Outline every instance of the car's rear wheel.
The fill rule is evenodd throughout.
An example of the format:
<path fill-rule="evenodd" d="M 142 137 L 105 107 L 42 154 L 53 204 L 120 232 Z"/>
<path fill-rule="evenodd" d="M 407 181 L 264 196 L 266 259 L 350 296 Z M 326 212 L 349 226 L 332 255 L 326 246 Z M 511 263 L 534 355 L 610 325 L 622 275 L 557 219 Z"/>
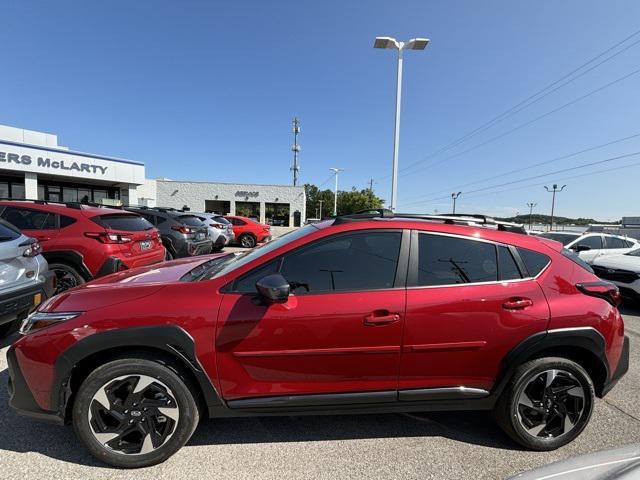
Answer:
<path fill-rule="evenodd" d="M 518 443 L 530 449 L 543 451 L 556 449 L 574 440 L 585 428 L 592 414 L 595 395 L 593 383 L 587 372 L 578 363 L 562 358 L 549 357 L 532 360 L 522 365 L 517 369 L 498 402 L 494 412 L 496 420 L 506 433 Z"/>
<path fill-rule="evenodd" d="M 82 275 L 73 267 L 67 264 L 59 263 L 49 263 L 49 270 L 54 272 L 56 276 L 56 294 L 60 293 L 64 291 L 82 284 L 86 281 Z"/>
<path fill-rule="evenodd" d="M 161 364 L 148 359 L 130 358 L 115 360 L 105 364 L 90 373 L 77 392 L 73 408 L 73 423 L 76 433 L 93 455 L 108 464 L 125 468 L 145 467 L 163 462 L 183 446 L 189 439 L 197 426 L 199 417 L 196 403 L 189 389 L 176 372 Z"/>
<path fill-rule="evenodd" d="M 242 247 L 248 248 L 252 248 L 255 247 L 256 243 L 256 239 L 253 235 L 249 234 L 242 234 L 239 239 L 239 243 L 240 243 Z"/>
<path fill-rule="evenodd" d="M 174 258 L 174 256 L 168 248 L 166 248 L 165 251 L 165 260 L 168 261 L 173 260 Z"/>

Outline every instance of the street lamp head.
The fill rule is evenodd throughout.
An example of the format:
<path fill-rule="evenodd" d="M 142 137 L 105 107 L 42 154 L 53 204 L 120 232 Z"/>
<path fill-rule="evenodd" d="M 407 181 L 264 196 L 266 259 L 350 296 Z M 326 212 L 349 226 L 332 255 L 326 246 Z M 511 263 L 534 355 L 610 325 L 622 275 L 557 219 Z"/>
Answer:
<path fill-rule="evenodd" d="M 400 46 L 397 40 L 391 37 L 376 37 L 374 44 L 374 48 L 383 49 L 399 49 Z"/>
<path fill-rule="evenodd" d="M 423 38 L 416 38 L 409 40 L 403 47 L 403 49 L 422 50 L 424 50 L 430 41 L 429 39 Z"/>

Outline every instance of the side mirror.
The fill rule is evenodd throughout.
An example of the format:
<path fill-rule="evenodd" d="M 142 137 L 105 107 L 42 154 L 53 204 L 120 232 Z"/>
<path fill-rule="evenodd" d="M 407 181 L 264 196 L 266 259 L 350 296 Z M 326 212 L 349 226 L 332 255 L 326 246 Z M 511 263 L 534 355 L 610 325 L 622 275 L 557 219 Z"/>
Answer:
<path fill-rule="evenodd" d="M 592 250 L 590 249 L 592 248 L 586 245 L 578 245 L 575 247 L 575 251 L 579 253 L 580 252 Z"/>
<path fill-rule="evenodd" d="M 266 276 L 256 282 L 256 288 L 262 299 L 268 303 L 285 303 L 290 295 L 290 286 L 286 279 L 281 274 L 272 274 L 267 276 Z"/>

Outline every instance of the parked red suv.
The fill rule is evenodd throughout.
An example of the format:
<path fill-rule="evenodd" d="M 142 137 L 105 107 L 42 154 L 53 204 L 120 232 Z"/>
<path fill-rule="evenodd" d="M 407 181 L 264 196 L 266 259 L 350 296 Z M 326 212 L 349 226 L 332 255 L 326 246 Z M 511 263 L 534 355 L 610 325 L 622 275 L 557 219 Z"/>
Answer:
<path fill-rule="evenodd" d="M 258 243 L 271 240 L 270 226 L 259 223 L 247 217 L 237 216 L 224 216 L 232 225 L 235 238 L 240 245 L 246 248 L 253 248 Z"/>
<path fill-rule="evenodd" d="M 64 204 L 41 201 L 13 201 L 0 201 L 0 217 L 17 227 L 26 235 L 37 239 L 42 247 L 42 253 L 49 264 L 49 270 L 56 272 L 58 293 L 98 277 L 124 269 L 153 264 L 164 260 L 165 252 L 156 229 L 148 222 L 138 215 L 121 210 L 73 203 Z"/>
<path fill-rule="evenodd" d="M 628 369 L 629 343 L 617 305 L 619 295 L 615 285 L 599 280 L 585 263 L 557 242 L 504 231 L 507 226 L 488 220 L 430 216 L 414 217 L 382 213 L 346 216 L 306 226 L 244 254 L 217 254 L 116 273 L 49 299 L 22 324 L 23 336 L 8 350 L 10 405 L 25 415 L 70 424 L 94 456 L 119 467 L 140 467 L 162 462 L 189 440 L 200 419 L 236 416 L 446 410 L 492 410 L 499 424 L 515 441 L 533 450 L 551 450 L 570 442 L 581 433 L 592 415 L 595 396 L 603 397 Z"/>

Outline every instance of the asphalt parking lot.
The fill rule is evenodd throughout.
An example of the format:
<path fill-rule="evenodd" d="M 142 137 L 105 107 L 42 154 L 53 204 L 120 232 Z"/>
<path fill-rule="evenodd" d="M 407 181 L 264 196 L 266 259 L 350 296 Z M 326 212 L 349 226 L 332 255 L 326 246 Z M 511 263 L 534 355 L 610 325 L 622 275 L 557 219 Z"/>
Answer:
<path fill-rule="evenodd" d="M 8 376 L 5 354 L 10 339 L 3 339 L 0 367 L 0 476 L 4 479 L 153 479 L 164 478 L 260 479 L 311 478 L 318 479 L 375 478 L 451 478 L 497 479 L 578 454 L 640 442 L 640 310 L 625 309 L 626 330 L 631 338 L 631 358 L 630 371 L 604 400 L 598 400 L 592 420 L 583 434 L 571 444 L 554 452 L 539 453 L 520 450 L 492 422 L 487 414 L 466 412 L 442 413 L 230 419 L 204 422 L 184 448 L 164 464 L 142 470 L 126 471 L 109 468 L 93 459 L 76 440 L 72 429 L 43 424 L 16 415 L 7 405 L 6 383 Z"/>

